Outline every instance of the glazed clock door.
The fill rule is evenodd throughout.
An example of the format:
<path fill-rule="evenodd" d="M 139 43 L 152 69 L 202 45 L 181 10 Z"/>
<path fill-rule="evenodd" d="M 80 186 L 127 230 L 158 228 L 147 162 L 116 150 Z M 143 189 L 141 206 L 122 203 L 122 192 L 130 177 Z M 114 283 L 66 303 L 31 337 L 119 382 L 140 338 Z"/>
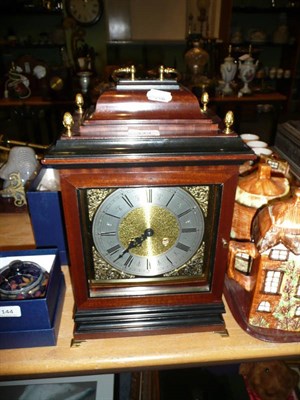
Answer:
<path fill-rule="evenodd" d="M 75 320 L 78 335 L 94 332 L 105 334 L 106 329 L 118 334 L 130 330 L 141 332 L 146 319 L 151 331 L 163 329 L 188 324 L 204 330 L 210 325 L 217 329 L 224 329 L 222 294 L 226 263 L 227 247 L 231 223 L 232 204 L 236 182 L 235 166 L 205 166 L 183 167 L 173 166 L 166 169 L 156 167 L 127 169 L 116 168 L 61 171 L 62 192 L 70 250 L 71 270 L 76 306 Z"/>

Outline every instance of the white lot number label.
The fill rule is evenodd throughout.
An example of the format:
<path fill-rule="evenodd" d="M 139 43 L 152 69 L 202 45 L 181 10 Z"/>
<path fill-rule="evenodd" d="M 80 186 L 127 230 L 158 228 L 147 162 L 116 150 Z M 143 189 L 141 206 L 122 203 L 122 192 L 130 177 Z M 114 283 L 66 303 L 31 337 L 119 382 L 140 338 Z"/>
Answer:
<path fill-rule="evenodd" d="M 0 309 L 0 318 L 7 317 L 21 317 L 21 310 L 20 306 L 1 306 Z"/>

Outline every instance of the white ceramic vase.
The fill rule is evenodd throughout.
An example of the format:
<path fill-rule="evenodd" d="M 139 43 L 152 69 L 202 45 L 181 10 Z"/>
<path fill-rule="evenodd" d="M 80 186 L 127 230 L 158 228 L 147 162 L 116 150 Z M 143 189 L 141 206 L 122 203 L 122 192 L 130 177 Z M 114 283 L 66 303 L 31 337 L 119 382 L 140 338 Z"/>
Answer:
<path fill-rule="evenodd" d="M 236 74 L 237 70 L 237 65 L 234 61 L 234 59 L 231 55 L 231 48 L 229 48 L 229 55 L 224 59 L 224 63 L 222 64 L 221 65 L 220 69 L 223 81 L 225 82 L 225 84 L 222 90 L 222 91 L 224 95 L 228 95 L 232 94 L 232 89 L 230 85 Z"/>
<path fill-rule="evenodd" d="M 254 79 L 258 62 L 254 63 L 254 59 L 252 58 L 251 53 L 247 55 L 242 60 L 240 57 L 239 64 L 239 76 L 242 81 L 244 84 L 240 91 L 243 94 L 251 94 L 252 92 L 249 86 L 249 83 Z"/>

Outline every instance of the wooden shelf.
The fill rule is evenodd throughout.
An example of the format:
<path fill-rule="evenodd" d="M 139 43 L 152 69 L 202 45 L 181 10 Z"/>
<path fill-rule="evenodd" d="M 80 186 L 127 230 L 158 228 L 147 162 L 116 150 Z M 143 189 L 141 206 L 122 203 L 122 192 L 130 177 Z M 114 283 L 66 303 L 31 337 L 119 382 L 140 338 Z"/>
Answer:
<path fill-rule="evenodd" d="M 300 343 L 271 343 L 255 339 L 240 328 L 232 316 L 225 301 L 226 314 L 224 315 L 228 336 L 212 332 L 172 334 L 132 337 L 97 339 L 89 340 L 72 347 L 71 342 L 73 335 L 73 307 L 74 303 L 68 265 L 63 267 L 67 288 L 64 303 L 57 345 L 52 347 L 44 347 L 0 350 L 0 380 L 7 380 L 14 378 L 38 377 L 95 373 L 114 372 L 149 369 L 176 368 L 180 366 L 189 367 L 193 366 L 238 363 L 246 360 L 281 359 L 299 359 L 300 351 Z M 18 250 L 21 244 L 29 246 L 35 245 L 28 215 L 25 213 L 16 215 L 12 214 L 5 214 L 1 215 L 0 231 L 1 243 L 0 249 L 12 248 L 12 244 Z"/>

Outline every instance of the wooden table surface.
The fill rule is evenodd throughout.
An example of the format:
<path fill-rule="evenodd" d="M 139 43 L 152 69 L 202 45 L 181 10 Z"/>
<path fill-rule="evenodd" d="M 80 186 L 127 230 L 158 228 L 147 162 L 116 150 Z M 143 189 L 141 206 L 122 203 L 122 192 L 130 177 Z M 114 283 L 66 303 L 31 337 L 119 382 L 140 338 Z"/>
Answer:
<path fill-rule="evenodd" d="M 228 363 L 236 363 L 247 360 L 257 360 L 273 358 L 278 359 L 300 359 L 300 343 L 275 343 L 265 342 L 254 338 L 242 330 L 232 316 L 225 301 L 226 314 L 224 315 L 228 336 L 223 336 L 219 333 L 209 332 L 159 335 L 132 337 L 99 339 L 89 340 L 71 348 L 73 325 L 72 313 L 74 304 L 68 266 L 62 266 L 67 286 L 59 332 L 57 346 L 18 349 L 0 350 L 0 379 L 5 380 L 13 377 L 48 376 L 125 371 L 129 370 L 156 369 L 171 367 L 221 364 Z M 18 244 L 31 247 L 34 243 L 30 222 L 27 214 L 0 214 L 0 249 L 10 248 L 19 248 Z"/>

